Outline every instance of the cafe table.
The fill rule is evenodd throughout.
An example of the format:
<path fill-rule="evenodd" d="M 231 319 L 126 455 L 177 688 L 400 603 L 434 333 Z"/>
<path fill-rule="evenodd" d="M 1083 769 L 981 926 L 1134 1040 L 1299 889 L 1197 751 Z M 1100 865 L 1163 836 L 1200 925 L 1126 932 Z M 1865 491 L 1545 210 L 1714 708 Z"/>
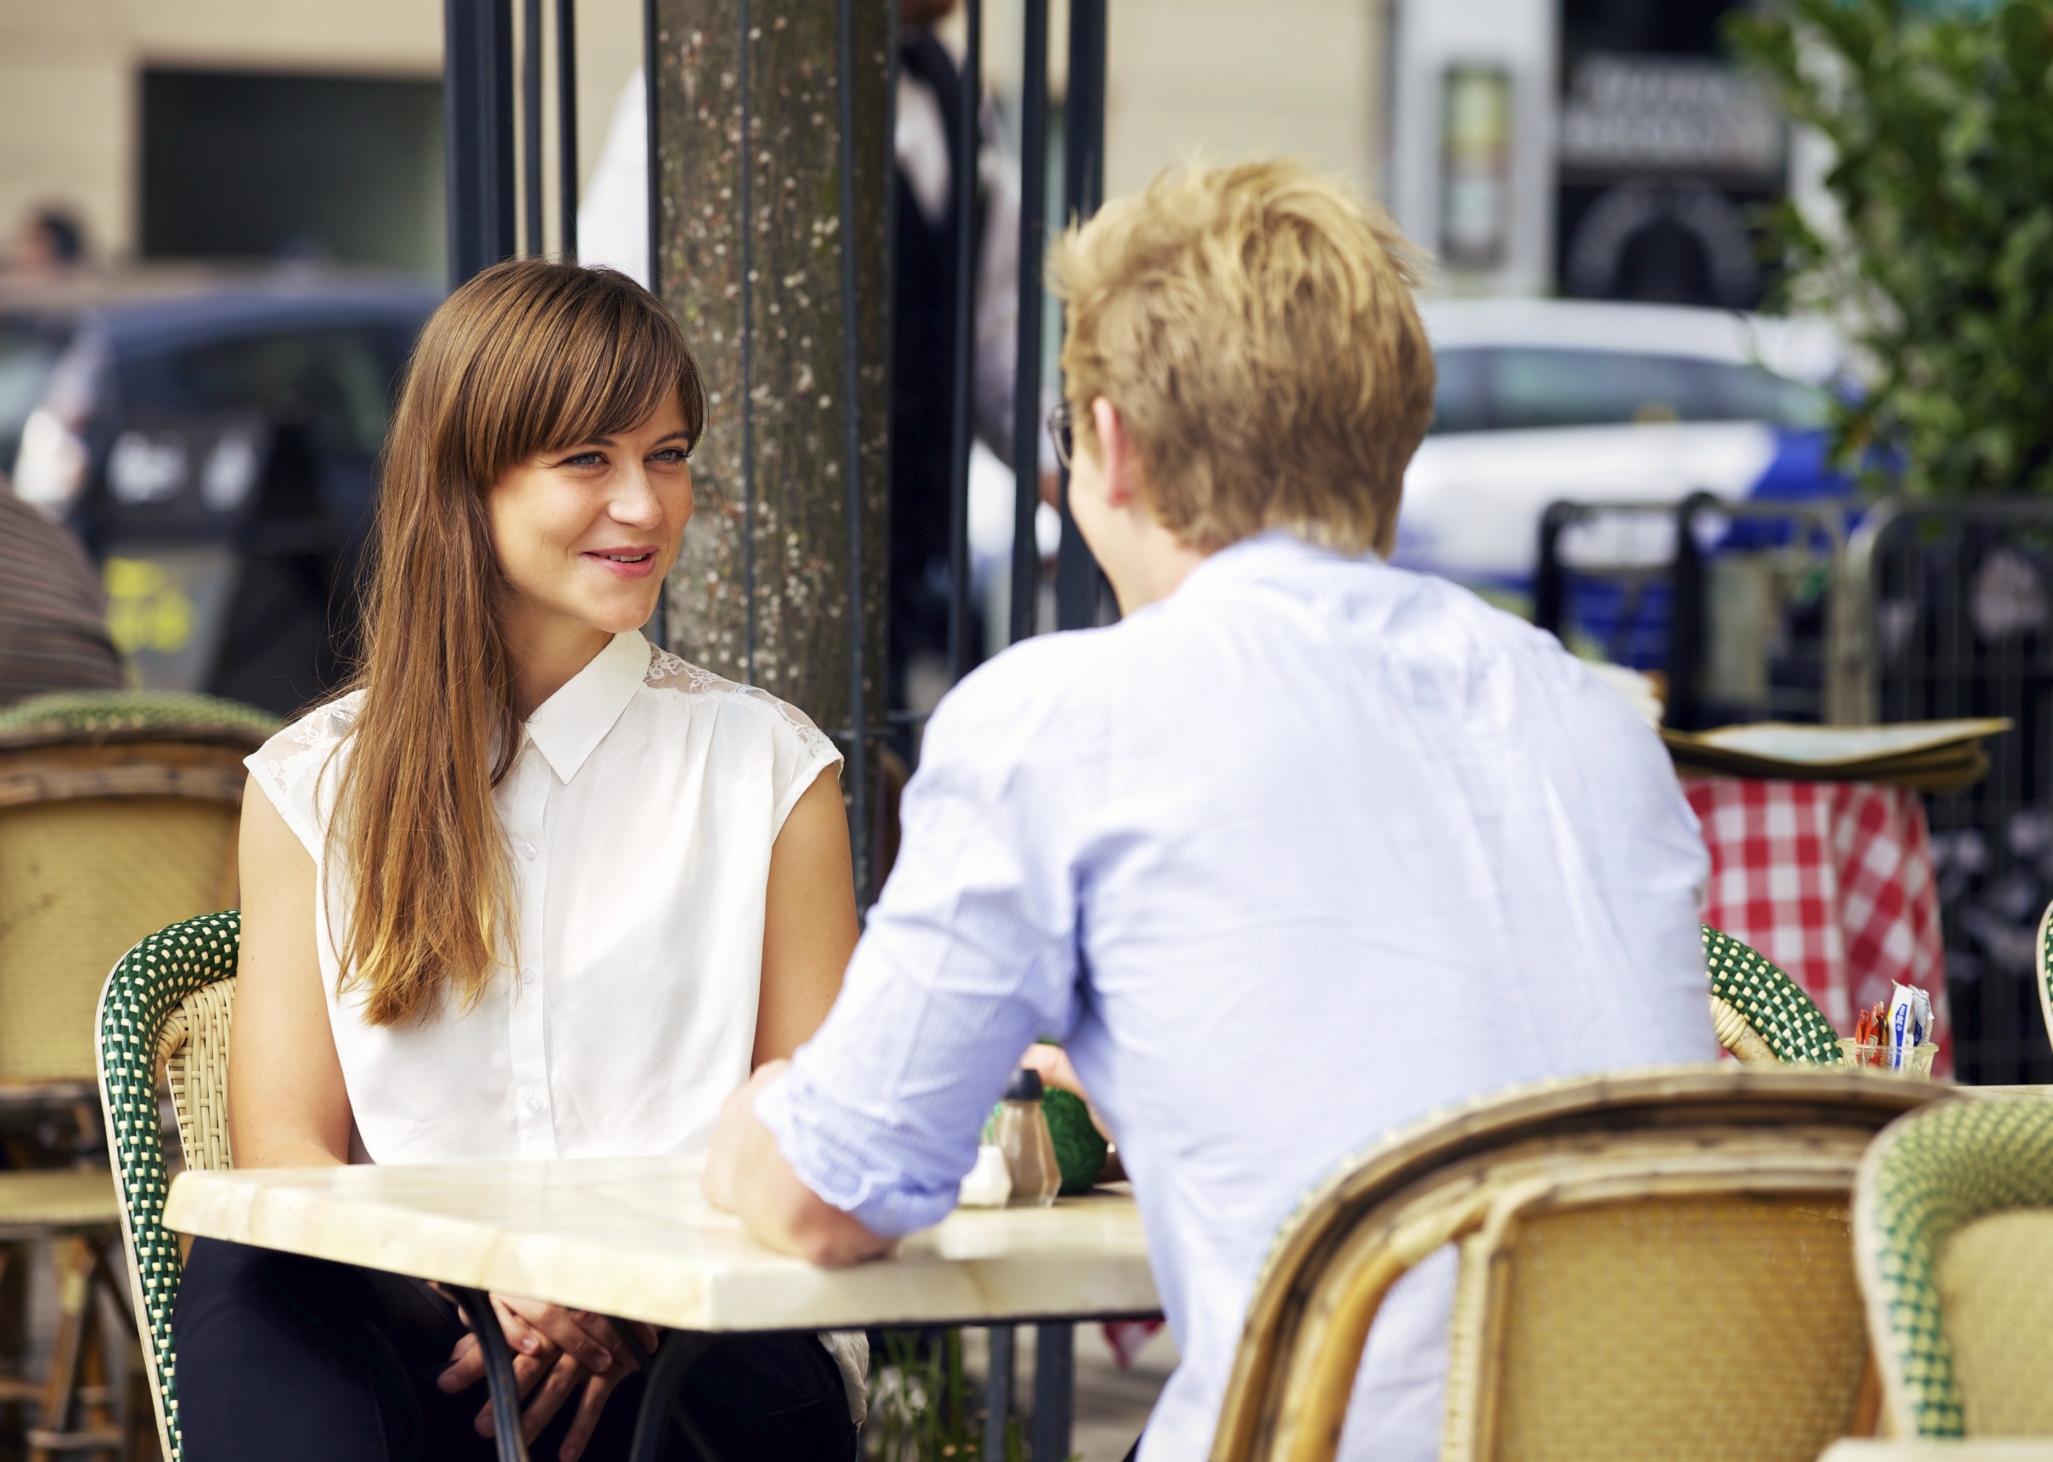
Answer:
<path fill-rule="evenodd" d="M 485 1348 L 502 1462 L 524 1459 L 510 1354 L 485 1293 L 497 1291 L 652 1324 L 671 1332 L 653 1361 L 640 1433 L 654 1434 L 647 1417 L 713 1336 L 739 1332 L 963 1325 L 994 1327 L 994 1341 L 1021 1322 L 1040 1325 L 1034 1427 L 1036 1456 L 1068 1454 L 1073 1323 L 1159 1314 L 1139 1211 L 1124 1184 L 1041 1208 L 963 1209 L 903 1240 L 892 1257 L 833 1271 L 764 1249 L 702 1196 L 700 1158 L 667 1157 L 183 1172 L 172 1183 L 163 1220 L 175 1232 L 259 1246 L 436 1281 L 456 1294 Z M 999 1442 L 1009 1404 L 1009 1370 L 994 1343 L 992 1420 Z"/>

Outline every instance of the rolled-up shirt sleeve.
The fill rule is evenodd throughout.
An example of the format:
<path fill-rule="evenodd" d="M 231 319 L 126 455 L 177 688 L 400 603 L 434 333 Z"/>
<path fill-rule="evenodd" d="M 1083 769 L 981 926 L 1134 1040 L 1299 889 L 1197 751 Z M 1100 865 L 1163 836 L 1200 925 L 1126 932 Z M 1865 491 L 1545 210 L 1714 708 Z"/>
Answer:
<path fill-rule="evenodd" d="M 960 1179 L 973 1165 L 981 1126 L 1024 1049 L 1039 1036 L 1066 1037 L 1075 1019 L 1077 976 L 1077 823 L 1068 810 L 1088 769 L 1037 756 L 1025 663 L 1039 657 L 1014 652 L 957 687 L 928 725 L 920 768 L 903 795 L 901 855 L 851 962 L 841 995 L 819 1033 L 798 1051 L 786 1076 L 759 1094 L 754 1109 L 801 1180 L 817 1195 L 881 1235 L 894 1237 L 938 1221 L 954 1206 Z"/>

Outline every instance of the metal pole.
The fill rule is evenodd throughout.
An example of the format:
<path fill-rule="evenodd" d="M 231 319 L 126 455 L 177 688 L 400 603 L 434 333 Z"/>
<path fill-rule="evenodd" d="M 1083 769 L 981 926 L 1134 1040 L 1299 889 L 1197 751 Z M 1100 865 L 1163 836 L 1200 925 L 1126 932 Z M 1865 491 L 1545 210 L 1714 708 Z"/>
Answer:
<path fill-rule="evenodd" d="M 739 355 L 742 450 L 742 518 L 741 539 L 745 614 L 743 652 L 744 684 L 756 683 L 756 607 L 755 540 L 756 522 L 753 381 L 754 224 L 751 191 L 751 83 L 753 36 L 749 0 L 737 0 L 739 137 L 737 166 L 739 199 L 740 307 Z M 847 325 L 853 339 L 854 322 L 851 315 Z"/>
<path fill-rule="evenodd" d="M 483 269 L 516 253 L 511 98 L 512 40 L 509 0 L 445 0 L 445 141 L 450 285 L 453 289 Z"/>
<path fill-rule="evenodd" d="M 1031 1456 L 1038 1458 L 1067 1459 L 1071 1454 L 1074 1377 L 1074 1325 L 1070 1323 L 1045 1323 L 1037 1326 Z"/>
<path fill-rule="evenodd" d="M 1077 224 L 1093 216 L 1102 199 L 1105 64 L 1106 58 L 1106 0 L 1071 0 L 1067 99 L 1065 113 L 1065 224 Z M 1057 627 L 1063 630 L 1096 625 L 1104 577 L 1070 514 L 1068 498 L 1069 475 L 1066 469 L 1061 474 L 1060 503 L 1062 530 L 1056 573 Z"/>
<path fill-rule="evenodd" d="M 857 295 L 853 0 L 837 0 L 837 106 L 839 126 L 839 242 L 845 436 L 844 476 L 849 588 L 847 616 L 850 648 L 850 743 L 848 759 L 851 798 L 850 827 L 858 906 L 866 910 L 874 896 L 871 843 L 866 686 L 867 654 L 864 605 L 860 370 Z"/>
<path fill-rule="evenodd" d="M 579 187 L 575 23 L 575 0 L 557 0 L 556 16 L 560 230 L 559 247 L 564 260 L 577 260 L 577 216 Z"/>
<path fill-rule="evenodd" d="M 1016 1328 L 1010 1325 L 997 1325 L 988 1328 L 989 1351 L 987 1373 L 985 1433 L 983 1457 L 1001 1462 L 1006 1458 L 1006 1434 L 1012 1411 L 1015 1378 Z"/>
<path fill-rule="evenodd" d="M 661 297 L 663 275 L 661 245 L 663 233 L 662 227 L 661 168 L 658 124 L 661 62 L 659 52 L 658 0 L 643 0 L 643 35 L 647 164 L 648 271 L 647 288 Z"/>
<path fill-rule="evenodd" d="M 1043 299 L 1041 280 L 1046 186 L 1045 157 L 1047 98 L 1047 0 L 1025 0 L 1024 60 L 1022 78 L 1021 190 L 1014 440 L 1016 487 L 1009 640 L 1016 642 L 1034 633 L 1040 566 L 1034 526 L 1039 496 L 1040 401 Z"/>
<path fill-rule="evenodd" d="M 948 646 L 950 681 L 959 680 L 970 669 L 969 610 L 968 479 L 974 419 L 975 318 L 977 257 L 977 166 L 980 136 L 981 70 L 981 0 L 966 0 L 967 40 L 960 92 L 961 104 L 951 181 L 956 211 L 956 267 L 953 413 L 951 447 Z"/>
<path fill-rule="evenodd" d="M 541 257 L 545 251 L 543 231 L 543 107 L 542 0 L 523 0 L 522 25 L 522 116 L 524 253 L 529 257 Z"/>

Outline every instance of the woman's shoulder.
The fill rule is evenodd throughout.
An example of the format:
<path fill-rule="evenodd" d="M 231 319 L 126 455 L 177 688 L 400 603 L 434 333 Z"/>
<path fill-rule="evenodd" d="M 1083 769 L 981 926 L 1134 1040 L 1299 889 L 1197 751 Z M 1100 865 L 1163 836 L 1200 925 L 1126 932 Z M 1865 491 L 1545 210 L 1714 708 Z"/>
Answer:
<path fill-rule="evenodd" d="M 334 774 L 364 699 L 361 689 L 319 705 L 282 729 L 244 760 L 253 778 L 309 851 L 318 858 L 334 799 Z"/>
<path fill-rule="evenodd" d="M 658 703 L 709 704 L 721 712 L 732 712 L 782 738 L 793 739 L 809 752 L 838 757 L 831 741 L 803 711 L 758 687 L 740 684 L 689 662 L 666 650 L 654 649 L 644 679 L 644 689 L 653 693 Z"/>
<path fill-rule="evenodd" d="M 312 753 L 326 753 L 347 738 L 360 712 L 365 692 L 360 689 L 318 705 L 277 732 L 258 749 L 250 760 L 282 764 L 295 761 Z"/>

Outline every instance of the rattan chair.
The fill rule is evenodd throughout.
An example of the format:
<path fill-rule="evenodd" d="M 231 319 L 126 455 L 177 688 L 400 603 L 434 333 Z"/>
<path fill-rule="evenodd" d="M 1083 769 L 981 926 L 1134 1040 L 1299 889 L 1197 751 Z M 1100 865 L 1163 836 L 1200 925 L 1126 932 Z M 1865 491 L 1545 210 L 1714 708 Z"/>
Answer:
<path fill-rule="evenodd" d="M 2049 1040 L 2053 1040 L 2053 942 L 2053 903 L 2049 903 L 2036 931 L 2035 946 L 2036 981 L 2042 1014 L 2048 1031 Z"/>
<path fill-rule="evenodd" d="M 1211 1453 L 1216 1462 L 1325 1462 L 1333 1457 L 1364 1344 L 1385 1293 L 1407 1270 L 1449 1243 L 1460 1252 L 1442 1455 L 1447 1459 L 1720 1459 L 1811 1462 L 1832 1439 L 1860 1430 L 1877 1405 L 1848 1238 L 1848 1207 L 1859 1158 L 1876 1131 L 1944 1089 L 1852 1072 L 1805 1072 L 1725 1066 L 1561 1080 L 1499 1094 L 1406 1129 L 1341 1166 L 1282 1228 L 1256 1286 Z"/>
<path fill-rule="evenodd" d="M 184 921 L 143 939 L 118 962 L 106 983 L 98 1015 L 100 1091 L 120 1196 L 120 1227 L 128 1259 L 134 1310 L 165 1462 L 182 1462 L 182 1440 L 177 1417 L 176 1366 L 171 1325 L 184 1251 L 161 1219 L 170 1181 L 157 1099 L 160 1082 L 169 1082 L 185 1166 L 199 1171 L 230 1168 L 226 1105 L 229 1032 L 239 945 L 239 914 L 232 911 Z"/>
<path fill-rule="evenodd" d="M 100 1162 L 93 1009 L 107 970 L 137 939 L 164 924 L 236 902 L 235 843 L 245 755 L 278 724 L 263 712 L 207 697 L 127 691 L 62 693 L 34 698 L 0 713 L 0 1124 L 11 1171 L 0 1171 L 0 1269 L 26 1261 L 29 1239 L 58 1237 L 60 1323 L 45 1383 L 0 1376 L 0 1409 L 33 1401 L 41 1414 L 29 1437 L 32 1457 L 59 1450 L 121 1451 L 97 1343 L 96 1287 L 124 1299 L 106 1258 L 119 1233 L 120 1207 L 113 1179 Z M 55 1144 L 37 1134 L 51 1129 L 72 1134 Z"/>
<path fill-rule="evenodd" d="M 1801 985 L 1745 943 L 1705 924 L 1701 930 L 1711 991 L 1710 1008 L 1715 1032 L 1724 1048 L 1746 1064 L 1844 1064 L 1844 1057 L 1834 1028 Z"/>
<path fill-rule="evenodd" d="M 1944 1104 L 1893 1123 L 1872 1146 L 1859 1168 L 1854 1214 L 1856 1263 L 1892 1430 L 1902 1436 L 2053 1438 L 2053 1387 L 2048 1386 L 2044 1360 L 2053 1347 L 2053 1099 L 2006 1096 Z"/>

